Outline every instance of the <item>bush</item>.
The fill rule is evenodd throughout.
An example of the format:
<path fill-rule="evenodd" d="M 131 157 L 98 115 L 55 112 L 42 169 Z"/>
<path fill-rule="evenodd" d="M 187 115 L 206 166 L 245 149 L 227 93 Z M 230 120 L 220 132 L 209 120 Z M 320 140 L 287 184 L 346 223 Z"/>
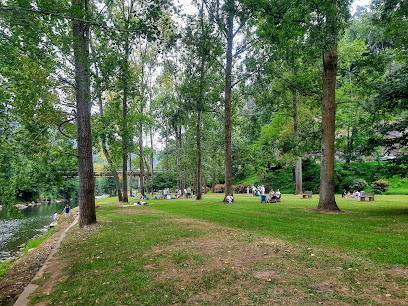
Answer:
<path fill-rule="evenodd" d="M 176 175 L 174 172 L 170 171 L 165 171 L 167 172 L 160 172 L 153 176 L 148 184 L 145 184 L 145 188 L 152 189 L 156 191 L 161 190 L 165 188 L 172 188 L 172 187 L 177 185 Z"/>
<path fill-rule="evenodd" d="M 349 186 L 350 188 L 350 190 L 354 190 L 361 191 L 365 189 L 368 185 L 368 183 L 363 179 L 356 179 L 358 180 L 354 180 L 354 182 Z"/>
<path fill-rule="evenodd" d="M 214 193 L 223 193 L 225 189 L 224 184 L 218 184 L 214 186 Z"/>
<path fill-rule="evenodd" d="M 272 187 L 275 190 L 279 188 L 281 192 L 286 193 L 294 193 L 294 189 L 293 170 L 280 169 L 272 172 L 267 173 L 263 181 L 256 182 L 256 185 L 264 185 L 266 190 L 264 191 L 269 192 Z"/>
<path fill-rule="evenodd" d="M 375 193 L 381 194 L 382 192 L 386 191 L 386 190 L 389 186 L 389 181 L 381 180 L 377 180 L 372 183 L 372 187 L 373 187 Z"/>

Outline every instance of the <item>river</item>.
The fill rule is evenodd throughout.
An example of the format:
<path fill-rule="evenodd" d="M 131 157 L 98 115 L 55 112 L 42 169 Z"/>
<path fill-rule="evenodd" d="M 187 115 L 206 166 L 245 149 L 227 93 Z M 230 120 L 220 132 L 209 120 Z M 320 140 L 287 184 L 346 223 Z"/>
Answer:
<path fill-rule="evenodd" d="M 34 238 L 43 234 L 48 230 L 48 226 L 53 220 L 53 213 L 56 212 L 61 213 L 67 202 L 60 202 L 58 203 L 54 202 L 49 204 L 30 206 L 20 210 L 21 214 L 20 218 L 9 216 L 6 209 L 4 207 L 0 212 L 0 260 L 18 255 L 19 251 L 19 246 Z M 73 200 L 68 202 L 71 208 L 74 208 L 78 206 L 78 200 Z"/>

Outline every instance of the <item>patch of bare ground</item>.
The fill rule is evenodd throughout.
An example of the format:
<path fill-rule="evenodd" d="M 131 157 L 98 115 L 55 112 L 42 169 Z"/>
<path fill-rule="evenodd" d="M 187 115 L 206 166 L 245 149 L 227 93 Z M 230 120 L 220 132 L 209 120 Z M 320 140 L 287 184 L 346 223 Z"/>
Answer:
<path fill-rule="evenodd" d="M 6 273 L 0 278 L 0 305 L 13 305 L 26 286 L 29 284 L 48 257 L 54 247 L 60 236 L 64 231 L 73 221 L 73 217 L 65 218 L 58 224 L 55 233 L 40 245 L 25 255 L 16 260 Z"/>
<path fill-rule="evenodd" d="M 401 268 L 399 267 L 395 267 L 397 268 L 392 268 L 388 270 L 388 273 L 392 275 L 397 276 L 408 278 L 408 269 Z"/>
<path fill-rule="evenodd" d="M 159 215 L 163 215 L 163 213 L 159 211 L 145 207 L 146 206 L 132 206 L 128 207 L 122 207 L 124 208 L 117 207 L 119 208 L 113 211 L 127 214 L 142 214 Z"/>
<path fill-rule="evenodd" d="M 319 213 L 330 214 L 351 214 L 353 213 L 349 211 L 345 211 L 341 210 L 339 211 L 323 210 L 315 208 L 308 208 L 304 209 L 298 209 L 298 211 L 311 212 Z"/>
<path fill-rule="evenodd" d="M 220 226 L 203 221 L 188 219 L 178 219 L 174 218 L 167 221 L 202 230 L 202 234 L 197 237 L 180 239 L 167 245 L 158 246 L 145 256 L 150 258 L 150 264 L 144 267 L 152 274 L 155 282 L 172 283 L 182 295 L 187 295 L 187 304 L 203 304 L 207 305 L 229 303 L 242 305 L 255 303 L 264 304 L 301 304 L 305 303 L 335 305 L 345 305 L 355 303 L 377 303 L 393 305 L 404 305 L 408 295 L 405 284 L 397 281 L 397 276 L 401 276 L 402 270 L 391 270 L 388 276 L 384 277 L 386 271 L 374 266 L 365 266 L 358 264 L 349 256 L 323 250 L 300 248 L 269 237 L 254 235 L 245 231 Z M 345 266 L 349 264 L 355 268 L 345 268 L 337 266 L 340 262 Z"/>

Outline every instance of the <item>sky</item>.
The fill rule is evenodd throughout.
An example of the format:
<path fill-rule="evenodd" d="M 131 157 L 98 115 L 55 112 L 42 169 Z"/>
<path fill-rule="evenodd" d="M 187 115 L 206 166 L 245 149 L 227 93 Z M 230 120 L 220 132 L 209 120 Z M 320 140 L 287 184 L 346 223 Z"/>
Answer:
<path fill-rule="evenodd" d="M 370 5 L 371 4 L 371 0 L 354 0 L 351 6 L 351 12 L 354 13 L 356 9 L 357 5 L 358 6 Z"/>

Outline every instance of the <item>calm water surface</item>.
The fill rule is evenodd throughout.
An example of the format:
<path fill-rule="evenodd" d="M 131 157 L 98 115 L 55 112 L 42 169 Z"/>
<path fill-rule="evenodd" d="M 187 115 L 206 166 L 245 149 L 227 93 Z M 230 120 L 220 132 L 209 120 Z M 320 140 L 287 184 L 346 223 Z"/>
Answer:
<path fill-rule="evenodd" d="M 21 217 L 17 218 L 9 215 L 6 209 L 0 210 L 0 260 L 17 255 L 19 251 L 19 246 L 33 238 L 39 236 L 47 231 L 47 227 L 53 220 L 53 213 L 56 212 L 61 213 L 67 202 L 61 202 L 59 203 L 53 203 L 41 205 L 30 206 L 21 210 Z M 78 206 L 77 200 L 68 202 L 71 208 L 74 208 Z"/>

